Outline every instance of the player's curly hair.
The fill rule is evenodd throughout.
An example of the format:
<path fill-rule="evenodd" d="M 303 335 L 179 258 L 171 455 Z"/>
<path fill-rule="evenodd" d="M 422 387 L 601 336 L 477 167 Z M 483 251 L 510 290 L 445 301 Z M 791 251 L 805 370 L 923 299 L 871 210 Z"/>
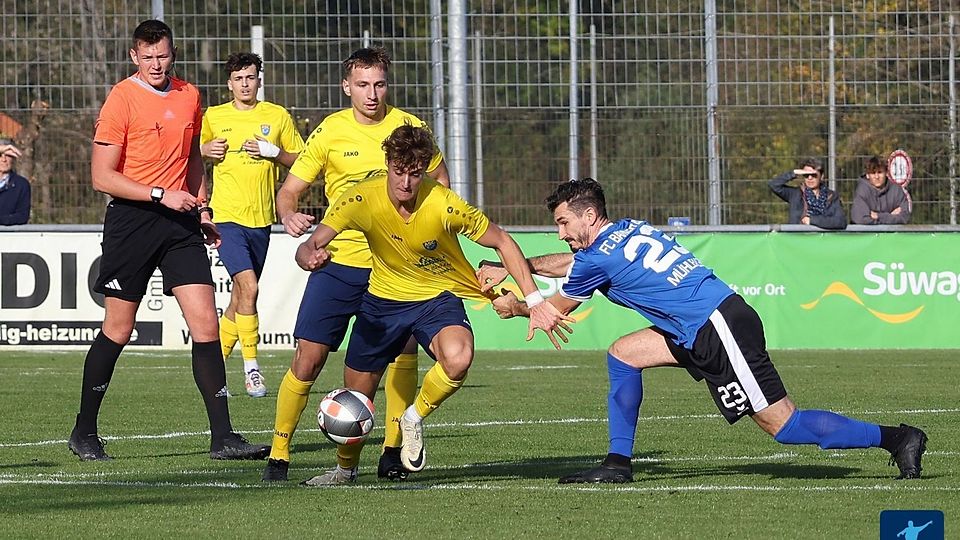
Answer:
<path fill-rule="evenodd" d="M 169 39 L 171 47 L 173 46 L 173 33 L 170 27 L 160 20 L 151 19 L 141 22 L 136 28 L 133 34 L 133 48 L 137 49 L 139 43 L 143 43 L 147 45 L 153 45 L 165 38 Z"/>
<path fill-rule="evenodd" d="M 399 170 L 407 172 L 418 170 L 425 170 L 436 153 L 436 149 L 432 134 L 429 130 L 423 127 L 417 127 L 410 125 L 404 125 L 395 129 L 382 145 L 387 161 Z"/>
<path fill-rule="evenodd" d="M 545 204 L 550 212 L 554 212 L 559 205 L 567 203 L 570 210 L 580 216 L 586 208 L 593 207 L 601 218 L 607 218 L 603 189 L 597 181 L 591 178 L 585 178 L 581 180 L 571 180 L 560 184 L 545 200 Z"/>
<path fill-rule="evenodd" d="M 381 68 L 384 72 L 388 72 L 391 61 L 386 49 L 382 47 L 376 46 L 374 47 L 362 48 L 352 53 L 342 64 L 343 79 L 346 79 L 353 70 L 357 68 L 368 68 L 377 67 Z"/>
<path fill-rule="evenodd" d="M 242 70 L 251 65 L 256 65 L 258 75 L 262 70 L 263 63 L 260 56 L 254 53 L 246 52 L 242 52 L 238 53 L 232 53 L 227 59 L 224 65 L 224 68 L 228 76 L 233 72 Z"/>

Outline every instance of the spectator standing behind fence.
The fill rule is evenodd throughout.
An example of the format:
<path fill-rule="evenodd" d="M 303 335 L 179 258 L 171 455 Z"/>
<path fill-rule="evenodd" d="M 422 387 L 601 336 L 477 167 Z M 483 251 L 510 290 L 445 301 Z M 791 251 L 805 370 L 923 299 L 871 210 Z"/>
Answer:
<path fill-rule="evenodd" d="M 789 223 L 811 225 L 825 229 L 841 230 L 846 228 L 847 220 L 838 194 L 824 185 L 823 164 L 819 159 L 809 158 L 802 162 L 800 168 L 786 172 L 769 181 L 768 185 L 775 194 L 789 204 Z M 795 177 L 801 178 L 800 188 L 786 185 Z"/>
<path fill-rule="evenodd" d="M 14 170 L 15 160 L 23 154 L 15 147 L 9 139 L 0 139 L 0 225 L 19 225 L 26 224 L 29 219 L 31 204 L 31 188 L 27 179 L 17 174 Z"/>
<path fill-rule="evenodd" d="M 911 215 L 911 202 L 903 187 L 895 183 L 888 181 L 884 161 L 876 155 L 867 160 L 865 167 L 865 173 L 858 181 L 855 191 L 851 214 L 853 224 L 869 225 L 882 224 L 905 224 L 909 222 Z"/>

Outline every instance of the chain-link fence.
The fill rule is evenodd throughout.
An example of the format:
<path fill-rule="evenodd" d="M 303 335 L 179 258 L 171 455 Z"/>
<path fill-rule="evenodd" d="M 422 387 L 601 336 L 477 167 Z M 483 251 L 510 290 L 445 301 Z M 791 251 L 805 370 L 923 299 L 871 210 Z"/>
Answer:
<path fill-rule="evenodd" d="M 955 5 L 948 0 L 883 2 L 874 0 L 810 1 L 769 0 L 756 2 L 635 0 L 631 1 L 465 1 L 466 39 L 453 40 L 450 2 L 433 0 L 299 1 L 162 1 L 164 19 L 174 30 L 179 52 L 175 72 L 200 87 L 206 105 L 229 101 L 221 62 L 232 52 L 251 49 L 254 27 L 262 27 L 266 99 L 288 107 L 305 135 L 328 113 L 348 105 L 340 90 L 340 61 L 364 44 L 385 45 L 394 57 L 389 101 L 430 121 L 450 156 L 446 124 L 453 116 L 451 74 L 460 67 L 468 72 L 469 194 L 494 220 L 507 225 L 545 225 L 551 222 L 540 203 L 556 181 L 595 174 L 607 188 L 611 214 L 639 216 L 664 225 L 668 216 L 689 216 L 696 225 L 711 221 L 711 204 L 724 224 L 782 223 L 787 207 L 770 193 L 766 181 L 810 155 L 828 158 L 837 189 L 848 205 L 865 157 L 903 148 L 913 157 L 913 223 L 941 224 L 955 221 L 956 131 Z M 149 1 L 73 2 L 2 0 L 0 74 L 0 131 L 11 132 L 27 152 L 17 165 L 34 184 L 34 223 L 99 223 L 104 200 L 89 187 L 89 159 L 93 122 L 110 86 L 133 71 L 127 54 L 133 27 L 153 14 Z M 316 211 L 325 204 L 317 188 L 304 203 Z M 467 66 L 447 62 L 461 52 Z M 707 135 L 710 118 L 715 121 L 715 138 Z"/>

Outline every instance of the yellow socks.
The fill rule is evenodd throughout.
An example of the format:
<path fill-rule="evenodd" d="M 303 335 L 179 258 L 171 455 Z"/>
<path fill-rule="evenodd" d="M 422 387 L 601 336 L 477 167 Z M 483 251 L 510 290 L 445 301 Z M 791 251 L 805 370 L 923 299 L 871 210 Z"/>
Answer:
<path fill-rule="evenodd" d="M 228 358 L 239 338 L 239 336 L 236 323 L 224 314 L 219 321 L 219 333 L 222 352 L 224 360 Z"/>
<path fill-rule="evenodd" d="M 245 315 L 238 313 L 235 316 L 237 332 L 241 346 L 241 350 L 242 356 L 245 362 L 256 362 L 257 356 L 257 346 L 259 339 L 259 320 L 257 314 Z"/>
<path fill-rule="evenodd" d="M 344 469 L 349 469 L 356 468 L 359 464 L 361 452 L 365 443 L 362 442 L 348 445 L 337 445 L 337 462 L 340 467 Z"/>
<path fill-rule="evenodd" d="M 455 381 L 448 378 L 438 361 L 425 375 L 421 389 L 415 400 L 414 405 L 416 412 L 421 418 L 425 418 L 431 413 L 446 399 L 455 393 L 462 385 L 465 378 L 460 380 Z"/>
<path fill-rule="evenodd" d="M 299 421 L 300 417 L 308 402 L 308 396 L 314 382 L 301 381 L 294 376 L 291 370 L 287 370 L 278 390 L 275 427 L 270 458 L 289 461 L 289 454 L 290 442 Z"/>
<path fill-rule="evenodd" d="M 399 355 L 396 360 L 387 366 L 384 388 L 386 400 L 385 413 L 385 420 L 384 447 L 401 447 L 401 436 L 399 426 L 399 418 L 414 401 L 417 394 L 418 382 L 418 358 L 417 353 Z"/>

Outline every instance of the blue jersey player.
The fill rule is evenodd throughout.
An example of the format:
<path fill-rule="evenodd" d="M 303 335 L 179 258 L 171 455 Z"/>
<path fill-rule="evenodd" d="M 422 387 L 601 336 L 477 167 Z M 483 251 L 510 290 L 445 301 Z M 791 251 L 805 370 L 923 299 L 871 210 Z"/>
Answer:
<path fill-rule="evenodd" d="M 645 222 L 631 219 L 612 221 L 607 217 L 603 190 L 594 179 L 562 183 L 546 200 L 562 238 L 574 254 L 553 254 L 528 259 L 534 274 L 568 278 L 557 294 L 548 299 L 562 314 L 569 314 L 598 290 L 614 303 L 635 310 L 652 322 L 653 326 L 622 336 L 606 352 L 610 386 L 608 397 L 609 454 L 598 467 L 560 478 L 560 483 L 617 483 L 633 481 L 631 459 L 642 394 L 642 369 L 661 366 L 683 366 L 697 380 L 704 380 L 717 406 L 729 424 L 749 415 L 761 428 L 783 444 L 818 444 L 822 449 L 879 447 L 889 451 L 900 470 L 899 479 L 919 478 L 927 437 L 922 430 L 909 426 L 889 427 L 866 423 L 828 411 L 798 409 L 790 399 L 766 351 L 762 323 L 757 313 L 696 257 L 665 234 Z M 526 316 L 527 307 L 510 292 L 493 302 L 500 317 Z M 484 261 L 477 273 L 484 290 L 495 286 L 505 278 L 504 270 Z"/>

